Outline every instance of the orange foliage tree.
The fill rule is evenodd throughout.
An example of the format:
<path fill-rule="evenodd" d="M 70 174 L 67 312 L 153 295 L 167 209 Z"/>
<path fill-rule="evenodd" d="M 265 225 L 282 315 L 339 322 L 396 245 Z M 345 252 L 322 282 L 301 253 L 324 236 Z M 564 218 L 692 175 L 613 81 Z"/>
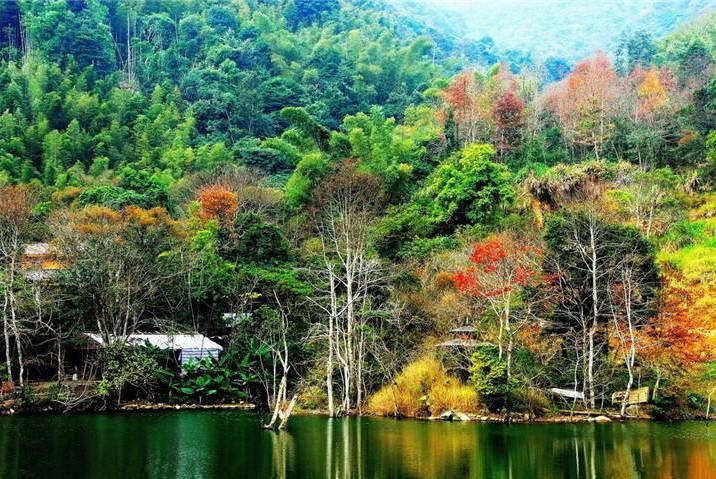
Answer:
<path fill-rule="evenodd" d="M 202 219 L 217 219 L 221 225 L 227 225 L 233 218 L 238 208 L 238 195 L 226 186 L 218 184 L 204 186 L 198 193 L 198 199 L 201 206 L 200 215 Z"/>
<path fill-rule="evenodd" d="M 566 78 L 551 88 L 546 96 L 546 106 L 556 117 L 566 140 L 574 146 L 590 148 L 598 159 L 601 154 L 605 142 L 611 137 L 611 122 L 618 104 L 618 98 L 621 93 L 620 81 L 608 57 L 600 52 L 593 57 L 580 62 Z"/>
<path fill-rule="evenodd" d="M 659 312 L 644 331 L 645 347 L 641 354 L 642 361 L 654 369 L 657 377 L 653 392 L 654 397 L 657 397 L 660 381 L 664 376 L 673 378 L 678 377 L 686 378 L 690 376 L 706 363 L 716 359 L 716 338 L 714 334 L 716 327 L 716 285 L 713 281 L 701 282 L 686 279 L 677 269 L 666 267 L 664 273 L 663 284 Z"/>

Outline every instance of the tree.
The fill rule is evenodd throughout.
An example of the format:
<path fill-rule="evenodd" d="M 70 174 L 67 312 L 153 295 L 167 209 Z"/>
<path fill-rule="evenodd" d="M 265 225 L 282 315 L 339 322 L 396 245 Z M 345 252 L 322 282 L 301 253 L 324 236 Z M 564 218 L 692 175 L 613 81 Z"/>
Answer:
<path fill-rule="evenodd" d="M 500 215 L 503 209 L 513 201 L 514 194 L 510 181 L 510 174 L 505 166 L 490 161 L 496 151 L 489 145 L 470 145 L 444 162 L 431 176 L 422 194 L 429 202 L 428 210 L 432 220 L 446 228 L 469 224 L 488 224 L 494 222 Z"/>
<path fill-rule="evenodd" d="M 514 340 L 516 331 L 530 318 L 530 301 L 524 294 L 524 289 L 537 287 L 547 284 L 546 278 L 539 272 L 542 254 L 540 249 L 510 235 L 504 233 L 493 236 L 474 245 L 470 258 L 470 267 L 454 273 L 454 281 L 458 290 L 475 298 L 480 306 L 498 319 L 499 328 L 498 339 L 499 359 L 505 361 L 507 377 L 511 377 Z"/>
<path fill-rule="evenodd" d="M 294 27 L 304 24 L 309 25 L 322 19 L 334 12 L 340 9 L 340 4 L 338 0 L 324 0 L 317 2 L 310 0 L 292 0 L 289 4 L 286 15 L 288 20 Z"/>
<path fill-rule="evenodd" d="M 628 378 L 621 406 L 621 415 L 625 414 L 629 396 L 635 380 L 635 367 L 637 363 L 637 356 L 644 347 L 641 337 L 641 331 L 646 327 L 649 318 L 653 313 L 656 296 L 653 292 L 659 285 L 652 282 L 657 278 L 653 271 L 645 270 L 640 263 L 640 259 L 636 257 L 639 253 L 625 254 L 616 266 L 616 272 L 615 283 L 608 289 L 609 307 L 612 319 L 613 333 L 619 343 L 618 352 L 622 358 L 627 372 Z"/>
<path fill-rule="evenodd" d="M 165 312 L 173 310 L 182 299 L 172 295 L 181 290 L 170 287 L 174 281 L 182 277 L 181 265 L 170 252 L 176 244 L 176 224 L 164 209 L 158 208 L 147 210 L 133 206 L 118 211 L 98 206 L 90 206 L 76 213 L 61 211 L 53 219 L 63 260 L 69 266 L 61 272 L 59 279 L 68 297 L 81 316 L 94 323 L 86 326 L 96 328 L 106 344 L 123 341 L 141 327 L 155 324 L 154 320 Z"/>
<path fill-rule="evenodd" d="M 612 123 L 619 93 L 619 81 L 608 57 L 601 52 L 596 55 L 579 63 L 565 79 L 550 88 L 546 99 L 548 108 L 553 112 L 563 132 L 564 137 L 574 146 L 588 148 L 599 159 L 605 144 L 612 135 Z"/>
<path fill-rule="evenodd" d="M 219 221 L 220 225 L 226 226 L 232 222 L 238 209 L 238 195 L 229 188 L 223 185 L 214 184 L 203 187 L 198 193 L 197 197 L 201 207 L 200 216 L 204 219 L 215 219 Z"/>
<path fill-rule="evenodd" d="M 495 355 L 494 347 L 488 346 L 479 346 L 471 357 L 470 374 L 470 380 L 480 396 L 480 399 L 487 405 L 490 410 L 497 410 L 506 409 L 508 398 L 515 384 L 515 380 L 510 378 L 509 367 L 500 355 Z"/>
<path fill-rule="evenodd" d="M 286 184 L 286 200 L 289 205 L 295 207 L 304 206 L 310 202 L 314 187 L 325 177 L 329 170 L 329 164 L 326 158 L 321 153 L 313 153 L 307 155 L 297 164 L 296 168 Z"/>
<path fill-rule="evenodd" d="M 653 315 L 641 333 L 645 345 L 642 352 L 642 361 L 654 371 L 656 376 L 652 392 L 654 399 L 658 396 L 662 380 L 666 379 L 675 382 L 683 381 L 696 376 L 703 365 L 714 359 L 713 343 L 709 338 L 709 331 L 713 330 L 716 317 L 716 311 L 711 300 L 715 286 L 712 280 L 699 281 L 689 278 L 671 265 L 665 263 L 662 268 L 662 281 L 663 287 L 660 293 L 658 314 Z"/>
<path fill-rule="evenodd" d="M 615 62 L 619 73 L 624 76 L 628 75 L 636 68 L 640 66 L 645 67 L 651 64 L 657 51 L 652 35 L 647 30 L 639 30 L 627 35 L 625 32 L 620 39 L 615 54 Z"/>
<path fill-rule="evenodd" d="M 523 121 L 523 111 L 525 107 L 524 102 L 516 96 L 512 90 L 508 90 L 498 97 L 493 107 L 492 113 L 496 128 L 493 141 L 501 158 L 519 146 Z"/>
<path fill-rule="evenodd" d="M 22 341 L 25 333 L 23 325 L 24 319 L 21 315 L 18 289 L 22 280 L 20 276 L 20 259 L 25 241 L 27 241 L 31 232 L 31 217 L 32 209 L 36 201 L 32 192 L 27 186 L 19 186 L 9 185 L 0 189 L 0 265 L 2 269 L 0 273 L 0 285 L 3 295 L 3 308 L 2 312 L 6 367 L 9 380 L 13 380 L 11 348 L 11 338 L 14 339 L 15 352 L 17 356 L 19 382 L 22 387 L 24 380 L 24 366 Z"/>
<path fill-rule="evenodd" d="M 82 68 L 92 66 L 100 73 L 109 73 L 115 65 L 112 49 L 111 31 L 107 23 L 107 8 L 98 0 L 87 0 L 85 1 L 62 1 L 45 4 L 23 3 L 27 8 L 23 9 L 23 22 L 26 26 L 31 39 L 32 46 L 40 51 L 51 61 L 57 61 L 65 65 L 75 62 Z"/>
<path fill-rule="evenodd" d="M 601 216 L 595 206 L 554 215 L 548 219 L 545 234 L 545 240 L 548 246 L 544 269 L 547 274 L 554 275 L 557 293 L 556 306 L 553 320 L 557 322 L 554 329 L 574 333 L 575 345 L 578 351 L 575 369 L 581 368 L 582 382 L 586 404 L 590 407 L 595 407 L 597 398 L 597 362 L 605 351 L 608 328 L 614 314 L 624 314 L 625 300 L 620 300 L 621 307 L 615 311 L 615 290 L 624 292 L 625 270 L 631 283 L 638 279 L 638 287 L 632 284 L 629 297 L 629 306 L 632 312 L 639 312 L 641 322 L 645 311 L 653 300 L 658 279 L 652 247 L 636 229 L 608 223 Z"/>
<path fill-rule="evenodd" d="M 457 130 L 456 136 L 462 139 L 465 144 L 474 143 L 481 137 L 479 129 L 481 120 L 482 122 L 487 115 L 480 110 L 477 96 L 479 92 L 479 85 L 474 72 L 467 71 L 461 73 L 453 78 L 449 86 L 444 91 L 445 100 L 448 106 L 450 115 L 454 122 Z"/>
<path fill-rule="evenodd" d="M 294 253 L 289 242 L 280 228 L 269 222 L 262 216 L 255 213 L 242 213 L 236 217 L 231 229 L 227 234 L 226 242 L 223 248 L 226 252 L 226 256 L 238 264 L 249 263 L 267 265 L 278 265 L 290 262 L 294 257 Z"/>
<path fill-rule="evenodd" d="M 627 83 L 626 102 L 625 106 L 631 124 L 626 139 L 628 144 L 637 157 L 638 163 L 643 169 L 665 160 L 660 157 L 677 127 L 675 121 L 677 113 L 683 106 L 684 94 L 677 89 L 677 80 L 669 69 L 652 67 L 648 69 L 636 67 L 626 79 Z"/>
<path fill-rule="evenodd" d="M 651 237 L 655 235 L 661 235 L 681 217 L 683 205 L 675 196 L 681 178 L 669 168 L 663 168 L 644 172 L 638 171 L 627 181 L 624 189 L 614 194 L 627 210 L 628 220 L 641 230 L 646 237 Z"/>
<path fill-rule="evenodd" d="M 342 388 L 341 410 L 348 413 L 354 405 L 360 409 L 364 396 L 364 382 L 363 373 L 367 354 L 366 347 L 368 325 L 377 308 L 375 294 L 385 281 L 385 271 L 369 249 L 369 233 L 381 195 L 380 182 L 375 176 L 360 171 L 353 162 L 346 161 L 338 165 L 316 192 L 315 203 L 318 207 L 316 219 L 321 246 L 320 261 L 321 267 L 316 273 L 322 286 L 317 287 L 321 294 L 310 299 L 325 315 L 324 335 L 327 339 L 326 378 L 329 414 L 335 415 L 334 396 L 334 373 L 337 364 Z"/>
<path fill-rule="evenodd" d="M 119 187 L 143 195 L 146 199 L 145 205 L 140 205 L 146 208 L 157 207 L 170 208 L 167 187 L 155 176 L 144 170 L 140 170 L 130 167 L 126 167 L 122 169 Z"/>
<path fill-rule="evenodd" d="M 81 206 L 97 205 L 115 209 L 120 209 L 131 205 L 148 208 L 152 206 L 150 201 L 145 195 L 124 188 L 113 186 L 96 186 L 85 190 L 78 196 L 78 204 Z"/>

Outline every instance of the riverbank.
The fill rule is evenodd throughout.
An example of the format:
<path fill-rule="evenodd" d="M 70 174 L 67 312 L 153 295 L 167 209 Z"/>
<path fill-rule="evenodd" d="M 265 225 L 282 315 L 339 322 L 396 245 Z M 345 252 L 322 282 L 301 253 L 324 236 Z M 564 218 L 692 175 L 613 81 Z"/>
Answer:
<path fill-rule="evenodd" d="M 116 405 L 103 405 L 102 407 L 92 406 L 75 409 L 67 409 L 65 405 L 48 403 L 25 406 L 20 405 L 14 400 L 8 400 L 0 402 L 0 416 L 32 414 L 55 414 L 80 413 L 127 412 L 143 412 L 177 410 L 256 410 L 256 405 L 246 402 L 214 404 L 184 404 L 157 402 L 129 402 Z"/>
<path fill-rule="evenodd" d="M 567 411 L 547 412 L 541 415 L 533 415 L 524 413 L 511 413 L 499 414 L 493 413 L 469 414 L 456 411 L 446 411 L 438 416 L 387 416 L 374 414 L 353 412 L 347 416 L 356 417 L 370 417 L 394 419 L 410 419 L 429 422 L 468 422 L 518 424 L 596 423 L 640 421 L 658 421 L 642 408 L 638 415 L 630 416 L 620 416 L 617 410 L 576 411 Z M 233 403 L 205 404 L 138 401 L 130 401 L 115 405 L 105 403 L 89 402 L 82 407 L 69 409 L 63 404 L 50 401 L 43 401 L 34 404 L 24 405 L 16 399 L 0 400 L 0 416 L 34 414 L 66 414 L 70 413 L 137 412 L 197 410 L 234 410 L 253 411 L 257 410 L 257 405 L 244 401 Z M 305 409 L 297 408 L 293 414 L 297 416 L 317 416 L 328 417 L 328 411 L 324 409 Z M 706 417 L 689 417 L 680 420 L 707 420 Z M 708 420 L 714 421 L 713 417 Z"/>
<path fill-rule="evenodd" d="M 643 411 L 637 416 L 620 416 L 616 410 L 602 410 L 600 411 L 562 411 L 554 413 L 548 413 L 538 416 L 526 414 L 515 413 L 497 414 L 493 413 L 477 414 L 468 414 L 457 412 L 447 411 L 439 416 L 389 416 L 365 413 L 361 414 L 353 413 L 348 416 L 372 417 L 401 420 L 405 419 L 432 422 L 468 422 L 501 423 L 547 424 L 554 423 L 605 423 L 615 421 L 650 421 L 655 419 Z M 329 416 L 328 411 L 320 409 L 296 409 L 294 414 L 298 416 Z"/>

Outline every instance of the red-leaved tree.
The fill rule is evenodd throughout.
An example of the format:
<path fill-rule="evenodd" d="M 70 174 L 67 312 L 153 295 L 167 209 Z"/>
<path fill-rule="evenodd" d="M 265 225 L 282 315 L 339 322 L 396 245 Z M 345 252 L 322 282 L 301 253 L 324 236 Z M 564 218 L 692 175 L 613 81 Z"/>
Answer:
<path fill-rule="evenodd" d="M 531 309 L 533 305 L 524 293 L 527 288 L 544 286 L 550 282 L 540 271 L 539 267 L 543 253 L 541 248 L 531 245 L 508 234 L 498 234 L 474 245 L 470 258 L 470 266 L 454 273 L 454 283 L 459 291 L 474 298 L 479 308 L 494 315 L 498 321 L 498 343 L 500 359 L 504 357 L 507 364 L 508 375 L 510 375 L 515 334 L 532 316 Z"/>
<path fill-rule="evenodd" d="M 493 107 L 492 113 L 496 128 L 493 140 L 499 155 L 501 157 L 508 153 L 519 145 L 520 141 L 523 123 L 524 103 L 511 89 L 502 93 L 497 99 Z"/>

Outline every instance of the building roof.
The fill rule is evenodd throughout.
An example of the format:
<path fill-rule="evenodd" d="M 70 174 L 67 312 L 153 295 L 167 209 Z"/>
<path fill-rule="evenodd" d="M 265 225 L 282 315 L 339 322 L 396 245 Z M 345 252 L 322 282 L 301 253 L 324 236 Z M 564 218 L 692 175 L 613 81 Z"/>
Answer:
<path fill-rule="evenodd" d="M 24 245 L 23 250 L 23 254 L 31 256 L 48 255 L 55 252 L 52 246 L 48 243 L 30 243 Z"/>
<path fill-rule="evenodd" d="M 472 326 L 460 326 L 462 327 L 455 328 L 450 330 L 450 332 L 455 333 L 472 333 L 477 332 L 476 328 Z"/>
<path fill-rule="evenodd" d="M 176 334 L 172 335 L 162 334 L 131 334 L 127 340 L 127 344 L 143 345 L 147 342 L 153 346 L 164 349 L 180 350 L 191 349 L 216 350 L 223 350 L 222 346 L 201 334 Z M 100 345 L 105 343 L 101 335 L 96 333 L 85 333 L 85 335 Z"/>
<path fill-rule="evenodd" d="M 56 269 L 24 269 L 19 272 L 26 280 L 31 281 L 44 281 L 49 279 L 53 277 L 57 271 Z"/>
<path fill-rule="evenodd" d="M 471 339 L 459 339 L 451 339 L 437 344 L 438 347 L 451 347 L 468 348 L 480 346 L 488 346 L 492 347 L 496 346 L 493 343 Z"/>

